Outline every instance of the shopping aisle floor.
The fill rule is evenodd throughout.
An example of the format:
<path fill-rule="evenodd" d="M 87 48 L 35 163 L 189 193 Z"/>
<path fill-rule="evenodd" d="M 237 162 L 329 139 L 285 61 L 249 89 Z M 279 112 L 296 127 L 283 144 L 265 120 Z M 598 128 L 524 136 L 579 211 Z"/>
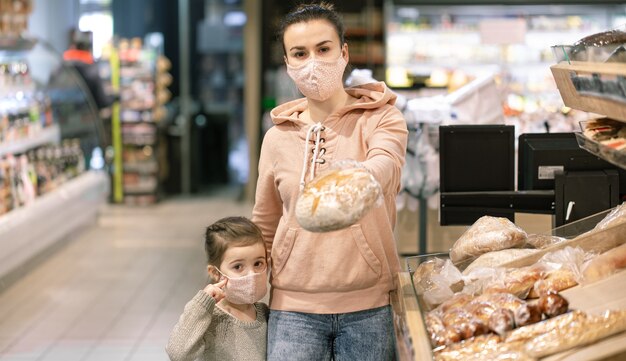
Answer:
<path fill-rule="evenodd" d="M 117 360 L 148 361 L 168 360 L 164 350 L 170 332 L 185 304 L 206 282 L 206 266 L 202 240 L 203 227 L 224 216 L 235 215 L 251 216 L 251 204 L 236 202 L 236 192 L 228 189 L 210 197 L 172 200 L 148 208 L 105 206 L 97 225 L 84 230 L 44 261 L 35 266 L 25 275 L 0 293 L 0 361 L 36 360 L 47 361 L 100 360 L 113 361 Z"/>

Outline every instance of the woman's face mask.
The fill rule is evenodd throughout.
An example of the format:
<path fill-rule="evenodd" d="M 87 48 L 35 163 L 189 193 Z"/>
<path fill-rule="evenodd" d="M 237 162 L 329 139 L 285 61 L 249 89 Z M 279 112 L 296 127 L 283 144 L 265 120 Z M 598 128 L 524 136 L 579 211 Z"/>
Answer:
<path fill-rule="evenodd" d="M 330 61 L 315 58 L 311 58 L 304 63 L 297 66 L 293 66 L 286 64 L 287 68 L 287 72 L 294 81 L 301 93 L 308 98 L 318 101 L 323 101 L 328 99 L 335 91 L 343 86 L 343 75 L 347 62 L 341 54 L 338 59 Z"/>
<path fill-rule="evenodd" d="M 224 289 L 225 295 L 225 299 L 232 304 L 252 304 L 262 299 L 265 295 L 267 291 L 267 272 L 253 273 L 240 277 L 229 277 L 225 275 L 218 269 L 219 273 L 228 280 Z"/>

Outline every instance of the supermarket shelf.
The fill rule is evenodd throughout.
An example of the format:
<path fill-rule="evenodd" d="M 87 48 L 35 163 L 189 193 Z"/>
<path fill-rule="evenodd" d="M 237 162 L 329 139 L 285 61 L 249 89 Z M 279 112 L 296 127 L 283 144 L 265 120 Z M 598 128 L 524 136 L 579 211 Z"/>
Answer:
<path fill-rule="evenodd" d="M 597 156 L 602 159 L 623 169 L 626 169 L 626 151 L 620 151 L 606 146 L 600 143 L 594 141 L 588 138 L 582 133 L 576 132 L 575 134 L 580 147 Z"/>
<path fill-rule="evenodd" d="M 620 101 L 610 98 L 611 94 L 603 96 L 597 95 L 582 94 L 577 91 L 571 76 L 588 76 L 592 74 L 597 76 L 620 77 L 626 77 L 626 65 L 617 63 L 606 63 L 576 62 L 572 61 L 570 64 L 563 62 L 550 67 L 562 98 L 565 105 L 572 108 L 603 115 L 607 116 L 615 120 L 626 122 L 626 102 Z"/>
<path fill-rule="evenodd" d="M 20 154 L 36 147 L 50 143 L 58 143 L 60 140 L 60 128 L 57 124 L 45 128 L 32 137 L 11 141 L 4 143 L 0 143 L 0 157 L 9 154 Z"/>
<path fill-rule="evenodd" d="M 0 217 L 0 278 L 16 270 L 25 263 L 50 247 L 66 238 L 82 227 L 95 221 L 97 216 L 100 205 L 105 203 L 109 185 L 107 173 L 89 171 L 62 185 L 55 190 L 36 199 L 32 204 L 14 210 Z"/>

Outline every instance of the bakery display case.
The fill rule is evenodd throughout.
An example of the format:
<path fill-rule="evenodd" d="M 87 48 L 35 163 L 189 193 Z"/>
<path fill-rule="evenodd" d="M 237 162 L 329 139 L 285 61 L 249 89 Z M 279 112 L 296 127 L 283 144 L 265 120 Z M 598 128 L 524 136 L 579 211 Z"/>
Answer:
<path fill-rule="evenodd" d="M 74 68 L 63 62 L 62 57 L 41 40 L 4 35 L 0 40 L 0 145 L 0 277 L 10 274 L 38 254 L 96 219 L 99 205 L 105 203 L 108 190 L 108 182 L 102 150 L 103 130 L 94 102 L 85 83 Z"/>
<path fill-rule="evenodd" d="M 490 218 L 469 228 L 452 248 L 451 252 L 410 257 L 406 259 L 406 271 L 398 274 L 398 292 L 392 296 L 399 360 L 621 360 L 626 356 L 626 292 L 622 286 L 626 280 L 625 262 L 626 246 L 626 203 L 614 208 L 541 234 L 528 234 L 511 223 L 503 226 L 501 219 Z M 510 246 L 515 243 L 517 248 L 501 249 L 505 233 Z"/>

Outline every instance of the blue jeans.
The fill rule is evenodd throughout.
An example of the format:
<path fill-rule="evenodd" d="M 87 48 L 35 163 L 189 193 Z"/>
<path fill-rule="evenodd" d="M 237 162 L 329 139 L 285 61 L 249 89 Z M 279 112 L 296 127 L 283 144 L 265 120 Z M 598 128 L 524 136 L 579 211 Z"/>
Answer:
<path fill-rule="evenodd" d="M 392 314 L 390 305 L 378 308 L 350 313 L 334 314 L 314 314 L 271 310 L 268 323 L 268 343 L 267 347 L 268 361 L 282 361 L 286 360 L 295 361 L 313 361 L 318 360 L 351 361 L 355 360 L 390 361 L 395 360 L 395 345 Z"/>

